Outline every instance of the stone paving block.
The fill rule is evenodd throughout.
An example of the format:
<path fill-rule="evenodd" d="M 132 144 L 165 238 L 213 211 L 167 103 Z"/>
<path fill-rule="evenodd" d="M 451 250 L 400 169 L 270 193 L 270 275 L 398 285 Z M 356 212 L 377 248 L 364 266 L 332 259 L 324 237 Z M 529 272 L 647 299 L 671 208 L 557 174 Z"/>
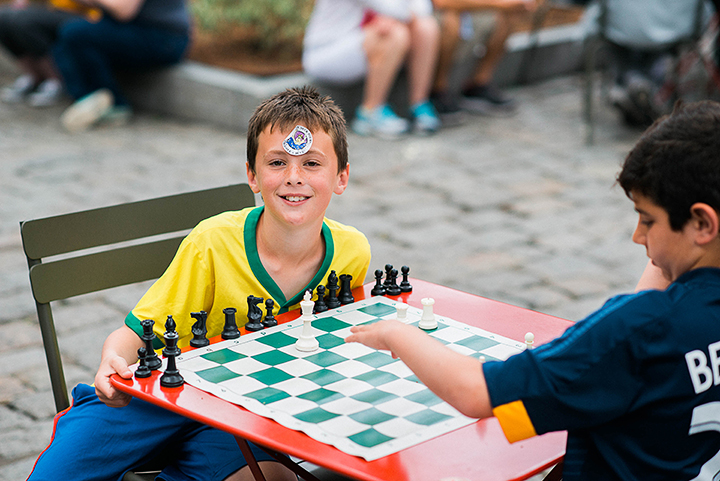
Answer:
<path fill-rule="evenodd" d="M 37 457 L 33 454 L 33 455 L 12 463 L 0 466 L 0 481 L 14 481 L 26 479 L 32 470 Z"/>
<path fill-rule="evenodd" d="M 16 377 L 2 376 L 4 377 L 0 377 L 0 404 L 7 404 L 26 396 L 32 394 L 32 390 L 27 387 Z"/>
<path fill-rule="evenodd" d="M 33 393 L 11 403 L 13 409 L 35 420 L 51 420 L 57 412 L 52 392 L 51 390 L 46 390 Z M 33 431 L 37 426 L 41 423 L 33 423 Z M 51 432 L 44 433 L 49 439 Z M 2 438 L 0 435 L 0 445 L 2 445 Z M 0 455 L 2 455 L 2 448 L 0 448 Z"/>
<path fill-rule="evenodd" d="M 0 325 L 0 339 L 2 339 L 2 343 L 0 343 L 0 352 L 12 350 L 38 344 L 41 340 L 41 336 L 39 327 L 36 321 L 32 320 L 27 320 L 23 321 L 13 321 L 6 323 Z"/>
<path fill-rule="evenodd" d="M 52 420 L 37 423 L 22 429 L 13 429 L 6 431 L 0 432 L 0 457 L 7 459 L 15 459 L 33 455 L 44 449 L 49 443 L 52 432 Z"/>

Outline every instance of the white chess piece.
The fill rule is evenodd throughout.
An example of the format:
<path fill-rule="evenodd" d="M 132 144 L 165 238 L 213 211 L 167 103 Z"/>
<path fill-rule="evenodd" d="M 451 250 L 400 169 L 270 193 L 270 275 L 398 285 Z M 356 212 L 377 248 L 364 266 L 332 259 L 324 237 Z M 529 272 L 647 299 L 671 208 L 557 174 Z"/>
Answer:
<path fill-rule="evenodd" d="M 311 321 L 313 320 L 312 315 L 314 303 L 310 298 L 310 292 L 306 291 L 303 299 L 300 303 L 302 314 L 300 318 L 303 322 L 302 333 L 296 342 L 295 347 L 300 351 L 308 352 L 316 350 L 319 348 L 319 343 L 312 334 Z"/>
<path fill-rule="evenodd" d="M 397 320 L 401 322 L 406 323 L 408 322 L 407 313 L 409 307 L 407 304 L 403 303 L 398 303 L 397 305 L 396 303 Z"/>
<path fill-rule="evenodd" d="M 422 298 L 421 302 L 423 306 L 423 313 L 418 325 L 419 328 L 425 330 L 432 330 L 437 328 L 437 321 L 433 312 L 434 299 L 430 298 Z"/>
<path fill-rule="evenodd" d="M 525 338 L 526 348 L 527 350 L 533 349 L 534 339 L 534 334 L 530 332 L 529 332 L 525 334 Z"/>

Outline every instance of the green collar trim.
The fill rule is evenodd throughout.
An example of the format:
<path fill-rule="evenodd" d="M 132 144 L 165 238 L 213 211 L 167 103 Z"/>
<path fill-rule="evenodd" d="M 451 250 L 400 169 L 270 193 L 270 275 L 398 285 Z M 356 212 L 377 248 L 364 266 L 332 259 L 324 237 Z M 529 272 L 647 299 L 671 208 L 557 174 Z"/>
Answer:
<path fill-rule="evenodd" d="M 330 228 L 323 222 L 321 233 L 325 242 L 325 254 L 323 262 L 320 268 L 309 284 L 288 301 L 282 291 L 263 266 L 258 254 L 256 233 L 258 222 L 264 210 L 264 206 L 260 206 L 250 211 L 246 218 L 244 229 L 244 238 L 247 260 L 254 275 L 272 297 L 279 305 L 280 313 L 286 312 L 288 308 L 302 300 L 305 291 L 309 289 L 314 290 L 322 281 L 331 264 L 334 254 L 334 244 Z"/>

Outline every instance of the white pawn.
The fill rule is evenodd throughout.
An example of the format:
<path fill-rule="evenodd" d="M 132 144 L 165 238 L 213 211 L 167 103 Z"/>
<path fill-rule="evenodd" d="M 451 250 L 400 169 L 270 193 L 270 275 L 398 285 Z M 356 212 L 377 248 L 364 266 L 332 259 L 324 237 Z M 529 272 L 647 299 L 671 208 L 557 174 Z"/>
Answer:
<path fill-rule="evenodd" d="M 529 349 L 533 349 L 534 339 L 534 334 L 530 332 L 529 332 L 525 334 L 525 339 L 526 349 L 531 350 Z"/>
<path fill-rule="evenodd" d="M 423 306 L 423 313 L 418 325 L 419 328 L 425 330 L 432 330 L 437 328 L 437 321 L 433 312 L 434 299 L 430 298 L 422 298 L 421 302 Z"/>
<path fill-rule="evenodd" d="M 403 303 L 398 303 L 397 305 L 396 303 L 397 320 L 401 322 L 406 323 L 408 322 L 407 316 L 407 312 L 409 307 L 407 304 Z"/>
<path fill-rule="evenodd" d="M 300 303 L 302 314 L 300 318 L 303 322 L 302 332 L 295 345 L 296 349 L 300 351 L 308 352 L 316 350 L 319 348 L 319 343 L 312 334 L 312 329 L 311 325 L 314 302 L 311 300 L 309 291 L 306 291 L 303 299 Z"/>

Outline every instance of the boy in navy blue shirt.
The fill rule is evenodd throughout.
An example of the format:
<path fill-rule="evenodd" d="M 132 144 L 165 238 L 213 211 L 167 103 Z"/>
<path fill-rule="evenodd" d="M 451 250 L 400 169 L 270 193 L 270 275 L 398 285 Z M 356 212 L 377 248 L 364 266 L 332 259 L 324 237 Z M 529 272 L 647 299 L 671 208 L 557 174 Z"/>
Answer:
<path fill-rule="evenodd" d="M 464 414 L 479 418 L 496 416 L 510 442 L 551 431 L 568 430 L 568 438 L 563 474 L 563 480 L 629 479 L 715 480 L 720 472 L 720 208 L 720 104 L 708 101 L 676 107 L 675 112 L 651 125 L 629 154 L 617 180 L 635 206 L 639 219 L 632 241 L 644 246 L 651 261 L 671 284 L 666 290 L 650 290 L 610 298 L 602 308 L 568 329 L 559 339 L 501 362 L 478 364 L 478 360 L 457 354 L 413 327 L 393 320 L 355 328 L 347 340 L 391 351 L 402 359 L 429 388 Z"/>

